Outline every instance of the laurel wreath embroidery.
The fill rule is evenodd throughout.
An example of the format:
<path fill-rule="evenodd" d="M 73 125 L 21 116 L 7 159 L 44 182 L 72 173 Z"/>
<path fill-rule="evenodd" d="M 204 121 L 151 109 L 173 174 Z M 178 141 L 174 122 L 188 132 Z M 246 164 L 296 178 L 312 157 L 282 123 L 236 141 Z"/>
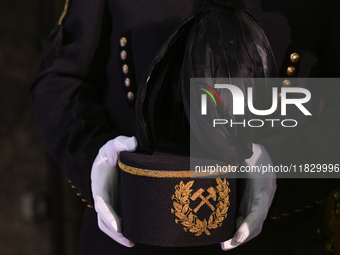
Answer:
<path fill-rule="evenodd" d="M 200 220 L 198 218 L 190 207 L 190 198 L 192 195 L 192 190 L 191 188 L 195 181 L 190 181 L 185 184 L 181 181 L 178 185 L 175 186 L 175 195 L 172 195 L 171 199 L 173 200 L 173 209 L 171 209 L 171 213 L 174 213 L 176 217 L 175 222 L 180 223 L 184 226 L 184 230 L 195 234 L 195 236 L 200 236 L 204 232 L 207 236 L 211 235 L 209 229 L 215 229 L 221 226 L 223 221 L 227 217 L 227 213 L 230 205 L 229 196 L 230 191 L 229 187 L 229 183 L 224 179 L 216 178 L 217 185 L 214 191 L 218 192 L 218 202 L 216 206 L 216 210 L 213 211 L 208 220 L 206 219 Z"/>

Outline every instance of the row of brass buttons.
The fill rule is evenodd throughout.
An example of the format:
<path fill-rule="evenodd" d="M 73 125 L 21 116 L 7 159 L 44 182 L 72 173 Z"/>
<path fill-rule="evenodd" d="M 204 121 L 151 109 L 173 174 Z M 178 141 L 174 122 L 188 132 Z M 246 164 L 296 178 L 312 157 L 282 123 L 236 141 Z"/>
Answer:
<path fill-rule="evenodd" d="M 71 188 L 77 190 L 77 191 L 76 195 L 81 198 L 81 201 L 85 203 L 89 203 L 88 202 L 85 198 L 83 198 L 81 193 L 78 191 L 76 186 L 75 185 L 71 185 Z M 88 206 L 89 208 L 93 209 L 93 206 L 89 204 L 87 204 L 87 208 Z M 71 180 L 67 181 L 71 184 L 72 184 Z"/>
<path fill-rule="evenodd" d="M 290 60 L 291 62 L 296 64 L 297 63 L 300 61 L 300 55 L 297 53 L 292 53 L 290 56 Z M 287 69 L 287 75 L 290 76 L 294 76 L 296 72 L 296 68 L 293 66 L 289 66 Z M 292 82 L 288 79 L 285 79 L 282 83 L 282 87 L 290 87 L 292 86 Z M 281 92 L 279 95 L 279 100 L 281 97 Z"/>
<path fill-rule="evenodd" d="M 291 212 L 284 212 L 280 214 L 282 215 L 276 215 L 269 217 L 273 220 L 277 220 L 281 218 L 281 216 L 285 217 L 290 216 L 295 213 L 300 213 L 304 211 L 304 209 L 312 209 L 313 207 L 313 205 L 307 205 L 309 206 L 304 206 L 304 208 L 302 208 L 296 209 Z M 321 201 L 315 201 L 315 205 L 321 204 L 323 202 Z"/>
<path fill-rule="evenodd" d="M 120 53 L 120 57 L 122 61 L 125 61 L 127 58 L 128 54 L 125 48 L 126 47 L 128 42 L 126 38 L 125 37 L 121 37 L 119 43 L 122 49 Z M 123 64 L 122 67 L 122 71 L 124 75 L 128 75 L 130 70 L 129 71 L 129 67 L 127 64 Z M 134 100 L 134 96 L 133 92 L 129 91 L 127 94 L 127 98 L 130 102 Z M 129 77 L 126 77 L 124 80 L 124 84 L 128 89 L 130 86 L 131 82 Z"/>
<path fill-rule="evenodd" d="M 300 55 L 297 53 L 292 53 L 290 56 L 290 58 L 291 62 L 296 64 L 297 63 L 300 61 Z M 296 68 L 293 66 L 289 66 L 287 69 L 287 75 L 290 76 L 294 76 L 296 72 Z"/>
<path fill-rule="evenodd" d="M 292 53 L 290 56 L 290 61 L 295 64 L 299 62 L 300 60 L 300 55 L 297 53 Z M 296 73 L 296 68 L 293 66 L 289 66 L 287 69 L 287 75 L 290 76 L 294 76 Z M 290 87 L 292 86 L 292 82 L 290 80 L 286 79 L 282 82 L 282 87 Z M 297 209 L 294 210 L 294 213 L 300 213 L 304 211 L 304 208 L 306 209 L 310 209 L 314 206 L 312 205 L 308 205 L 310 206 L 306 206 L 303 208 Z M 270 218 L 274 220 L 280 219 L 280 215 L 275 215 Z M 285 217 L 290 215 L 292 214 L 288 212 L 284 212 L 280 214 Z M 315 204 L 319 204 L 323 202 L 321 201 L 316 201 Z M 281 95 L 282 94 L 279 94 L 279 98 Z"/>

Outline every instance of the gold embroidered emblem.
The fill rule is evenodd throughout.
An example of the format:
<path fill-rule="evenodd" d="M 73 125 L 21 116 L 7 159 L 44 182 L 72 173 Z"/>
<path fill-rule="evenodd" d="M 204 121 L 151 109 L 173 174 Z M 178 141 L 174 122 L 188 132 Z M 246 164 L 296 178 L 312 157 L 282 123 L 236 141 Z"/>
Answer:
<path fill-rule="evenodd" d="M 216 188 L 210 187 L 206 191 L 210 194 L 206 197 L 203 196 L 204 190 L 201 188 L 193 194 L 191 188 L 195 181 L 190 181 L 185 184 L 181 181 L 178 185 L 175 186 L 175 194 L 171 198 L 173 201 L 173 207 L 170 212 L 176 215 L 175 223 L 180 223 L 184 226 L 184 230 L 195 234 L 195 236 L 200 236 L 203 232 L 207 235 L 211 235 L 209 229 L 215 229 L 221 226 L 223 221 L 227 216 L 227 212 L 230 206 L 229 195 L 230 191 L 228 182 L 224 179 L 217 178 L 216 181 L 217 185 Z M 205 204 L 211 209 L 212 213 L 207 220 L 206 218 L 202 220 L 199 219 L 196 214 L 200 209 Z M 197 208 L 191 209 L 190 206 L 190 198 L 193 202 L 200 197 L 201 201 Z M 211 204 L 210 200 L 218 201 L 216 208 Z"/>

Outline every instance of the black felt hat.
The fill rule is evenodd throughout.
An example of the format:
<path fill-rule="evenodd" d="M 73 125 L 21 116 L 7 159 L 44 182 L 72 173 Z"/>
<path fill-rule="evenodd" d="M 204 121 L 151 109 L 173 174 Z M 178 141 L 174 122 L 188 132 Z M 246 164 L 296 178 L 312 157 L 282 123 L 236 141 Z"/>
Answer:
<path fill-rule="evenodd" d="M 141 153 L 135 153 L 121 152 L 119 166 L 121 170 L 121 212 L 123 223 L 123 235 L 133 241 L 151 245 L 176 247 L 187 246 L 197 246 L 215 244 L 227 240 L 232 236 L 235 226 L 236 200 L 236 184 L 235 179 L 225 178 L 225 176 L 211 178 L 190 178 L 189 164 L 189 156 L 179 155 L 157 151 L 152 155 Z"/>
<path fill-rule="evenodd" d="M 124 236 L 133 241 L 147 244 L 165 246 L 194 246 L 216 244 L 231 238 L 235 229 L 236 211 L 236 178 L 229 173 L 211 178 L 191 178 L 190 165 L 190 142 L 201 148 L 196 156 L 206 165 L 213 164 L 237 167 L 252 155 L 251 145 L 256 134 L 251 130 L 242 127 L 210 129 L 207 119 L 198 114 L 198 110 L 190 107 L 190 78 L 245 78 L 249 79 L 275 77 L 276 69 L 270 46 L 264 33 L 253 17 L 246 10 L 243 1 L 211 1 L 198 1 L 196 14 L 185 21 L 170 37 L 164 44 L 155 58 L 148 72 L 144 82 L 140 85 L 135 106 L 135 131 L 140 151 L 134 153 L 122 152 L 120 157 L 121 179 L 121 204 Z M 263 107 L 270 105 L 270 83 L 258 88 L 253 82 L 240 82 L 236 85 L 244 91 L 249 86 L 255 86 L 255 101 Z M 226 117 L 238 119 L 230 114 L 230 101 L 221 109 L 212 113 L 208 119 Z M 218 153 L 209 156 L 209 151 L 218 148 Z M 222 99 L 227 100 L 229 95 L 225 93 L 220 93 Z M 251 113 L 246 110 L 245 117 L 251 119 Z"/>

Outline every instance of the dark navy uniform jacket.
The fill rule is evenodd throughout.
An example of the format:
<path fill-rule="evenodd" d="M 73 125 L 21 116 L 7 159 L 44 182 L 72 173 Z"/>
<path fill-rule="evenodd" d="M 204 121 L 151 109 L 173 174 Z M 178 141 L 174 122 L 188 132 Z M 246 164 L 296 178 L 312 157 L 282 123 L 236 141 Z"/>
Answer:
<path fill-rule="evenodd" d="M 137 88 L 155 55 L 162 44 L 177 26 L 193 13 L 193 0 L 166 0 L 162 1 L 148 0 L 141 1 L 129 0 L 120 1 L 108 0 L 71 0 L 66 17 L 51 36 L 42 58 L 40 69 L 30 91 L 38 122 L 48 151 L 88 202 L 90 208 L 93 203 L 90 186 L 90 174 L 92 163 L 100 148 L 109 140 L 119 135 L 133 136 L 133 103 Z M 285 77 L 340 77 L 340 0 L 285 0 L 254 0 L 249 2 L 249 11 L 261 24 L 271 44 L 280 76 Z M 339 164 L 339 98 L 340 92 L 339 87 L 320 87 L 314 89 L 311 110 L 315 117 L 312 123 L 306 123 L 305 127 L 293 132 L 272 134 L 260 141 L 266 148 L 275 164 L 308 162 L 311 158 Z M 325 186 L 322 180 L 278 180 L 278 189 L 271 214 L 276 214 L 295 207 L 308 205 L 326 194 L 333 188 L 334 184 Z M 91 240 L 93 249 L 97 245 L 103 253 L 80 252 L 83 254 L 105 254 L 116 244 L 97 229 L 95 221 L 95 211 L 89 208 L 85 218 L 89 223 L 83 228 L 94 236 L 83 237 L 82 241 Z M 291 56 L 294 52 L 299 61 L 292 61 Z M 317 112 L 322 110 L 318 118 Z"/>

